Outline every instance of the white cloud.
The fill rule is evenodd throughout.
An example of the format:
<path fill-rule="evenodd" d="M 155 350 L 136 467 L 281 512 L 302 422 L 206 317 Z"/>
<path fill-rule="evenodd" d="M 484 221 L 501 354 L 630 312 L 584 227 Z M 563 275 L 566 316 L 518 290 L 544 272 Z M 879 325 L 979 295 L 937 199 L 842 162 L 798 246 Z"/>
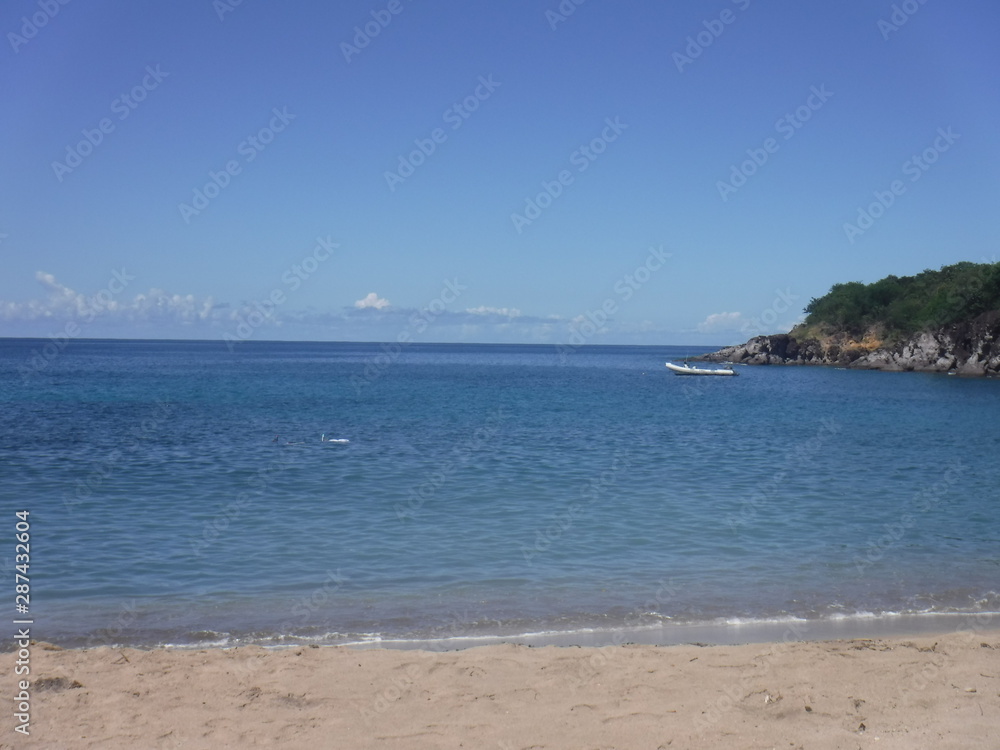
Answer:
<path fill-rule="evenodd" d="M 606 333 L 609 329 L 607 324 L 610 320 L 601 320 L 590 314 L 585 315 L 578 315 L 571 319 L 570 324 L 571 330 L 586 331 L 601 333 Z"/>
<path fill-rule="evenodd" d="M 215 305 L 211 297 L 200 300 L 191 294 L 185 295 L 172 294 L 160 289 L 152 288 L 148 292 L 138 294 L 132 301 L 120 306 L 127 318 L 143 320 L 168 320 L 187 324 L 219 318 L 222 309 Z"/>
<path fill-rule="evenodd" d="M 702 333 L 714 333 L 740 331 L 745 323 L 741 312 L 723 312 L 708 315 L 705 320 L 697 325 L 697 330 Z"/>
<path fill-rule="evenodd" d="M 84 295 L 60 282 L 53 274 L 40 271 L 34 275 L 40 289 L 36 298 L 19 301 L 0 300 L 0 326 L 6 335 L 40 335 L 53 332 L 71 321 L 79 325 L 85 336 L 140 337 L 152 335 L 182 338 L 219 338 L 249 325 L 257 339 L 266 335 L 305 340 L 394 340 L 402 331 L 409 331 L 415 339 L 551 343 L 565 342 L 574 329 L 595 325 L 586 315 L 572 318 L 554 314 L 535 316 L 512 307 L 482 305 L 453 311 L 431 303 L 421 307 L 398 307 L 373 292 L 349 306 L 325 309 L 299 308 L 253 299 L 222 301 L 190 294 L 178 294 L 158 288 L 140 288 L 134 277 L 122 269 L 109 275 L 103 288 Z M 651 321 L 612 323 L 608 321 L 589 343 L 599 343 L 612 333 L 626 342 L 644 343 L 654 331 Z M 744 321 L 735 313 L 724 313 L 736 329 Z M 719 318 L 712 315 L 699 329 Z M 672 332 L 664 331 L 659 340 Z"/>
<path fill-rule="evenodd" d="M 381 310 L 389 306 L 390 303 L 387 299 L 378 297 L 375 292 L 371 292 L 364 298 L 355 302 L 354 304 L 355 308 L 364 309 L 373 308 L 377 310 Z"/>
<path fill-rule="evenodd" d="M 168 320 L 184 323 L 212 319 L 214 303 L 211 297 L 199 301 L 192 295 L 172 295 L 156 288 L 130 298 L 126 296 L 127 287 L 133 278 L 124 269 L 119 273 L 115 273 L 104 288 L 92 295 L 86 295 L 61 284 L 53 274 L 39 271 L 34 276 L 46 292 L 45 298 L 18 302 L 0 302 L 0 320 L 25 322 L 51 320 L 74 320 L 89 322 L 98 319 L 108 321 L 159 321 Z"/>
<path fill-rule="evenodd" d="M 518 308 L 501 308 L 485 306 L 480 306 L 475 308 L 467 308 L 466 312 L 474 315 L 487 316 L 498 316 L 512 318 L 521 317 L 522 313 Z"/>

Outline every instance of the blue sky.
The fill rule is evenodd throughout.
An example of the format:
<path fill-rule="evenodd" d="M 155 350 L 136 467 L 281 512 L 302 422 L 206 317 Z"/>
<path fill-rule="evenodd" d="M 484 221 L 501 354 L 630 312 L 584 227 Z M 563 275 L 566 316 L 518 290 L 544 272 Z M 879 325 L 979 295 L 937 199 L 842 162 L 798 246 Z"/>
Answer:
<path fill-rule="evenodd" d="M 807 302 L 835 283 L 909 274 L 963 260 L 996 260 L 1000 196 L 999 6 L 989 0 L 808 3 L 718 0 L 711 2 L 422 2 L 418 0 L 276 4 L 255 0 L 178 0 L 173 3 L 13 0 L 0 11 L 0 82 L 5 111 L 0 123 L 0 336 L 276 339 L 628 344 L 726 344 L 791 327 Z"/>

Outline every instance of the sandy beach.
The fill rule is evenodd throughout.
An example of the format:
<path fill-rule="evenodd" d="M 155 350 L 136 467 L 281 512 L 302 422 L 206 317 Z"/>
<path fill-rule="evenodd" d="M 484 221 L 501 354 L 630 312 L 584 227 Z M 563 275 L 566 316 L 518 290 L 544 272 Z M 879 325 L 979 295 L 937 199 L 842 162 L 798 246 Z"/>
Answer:
<path fill-rule="evenodd" d="M 2 748 L 77 748 L 489 748 L 499 750 L 555 748 L 851 748 L 995 748 L 1000 746 L 1000 631 L 967 630 L 933 637 L 870 639 L 719 646 L 615 646 L 594 648 L 493 645 L 447 652 L 336 647 L 269 650 L 258 647 L 189 651 L 106 648 L 70 651 L 38 642 L 31 648 L 30 738 L 16 732 L 9 711 L 4 720 Z M 16 654 L 2 654 L 10 698 Z"/>

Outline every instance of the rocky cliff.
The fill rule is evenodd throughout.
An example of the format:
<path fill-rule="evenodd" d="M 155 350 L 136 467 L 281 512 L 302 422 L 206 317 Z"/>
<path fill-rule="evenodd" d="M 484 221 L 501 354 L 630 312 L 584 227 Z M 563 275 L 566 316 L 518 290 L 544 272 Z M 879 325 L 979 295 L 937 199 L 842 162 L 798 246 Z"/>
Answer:
<path fill-rule="evenodd" d="M 708 361 L 754 364 L 810 364 L 894 371 L 954 372 L 959 375 L 978 376 L 1000 376 L 1000 311 L 994 310 L 970 320 L 952 324 L 938 329 L 919 332 L 902 341 L 887 343 L 882 341 L 877 330 L 870 330 L 859 340 L 842 333 L 835 333 L 819 338 L 796 338 L 796 328 L 787 334 L 754 337 L 744 344 L 727 347 L 699 358 Z"/>

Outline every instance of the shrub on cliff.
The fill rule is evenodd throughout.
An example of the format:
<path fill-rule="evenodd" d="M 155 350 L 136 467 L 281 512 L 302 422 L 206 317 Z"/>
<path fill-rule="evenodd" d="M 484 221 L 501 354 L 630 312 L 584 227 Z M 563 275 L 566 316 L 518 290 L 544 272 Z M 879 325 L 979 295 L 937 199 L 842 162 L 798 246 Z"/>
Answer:
<path fill-rule="evenodd" d="M 921 330 L 931 329 L 973 318 L 987 311 L 1000 310 L 1000 263 L 979 264 L 968 262 L 961 262 L 936 271 L 926 270 L 914 276 L 898 277 L 891 275 L 871 284 L 852 282 L 836 284 L 822 298 L 813 298 L 805 309 L 807 316 L 802 326 L 802 331 L 830 330 L 844 332 L 859 337 L 872 328 L 883 329 L 889 338 L 902 338 Z"/>

